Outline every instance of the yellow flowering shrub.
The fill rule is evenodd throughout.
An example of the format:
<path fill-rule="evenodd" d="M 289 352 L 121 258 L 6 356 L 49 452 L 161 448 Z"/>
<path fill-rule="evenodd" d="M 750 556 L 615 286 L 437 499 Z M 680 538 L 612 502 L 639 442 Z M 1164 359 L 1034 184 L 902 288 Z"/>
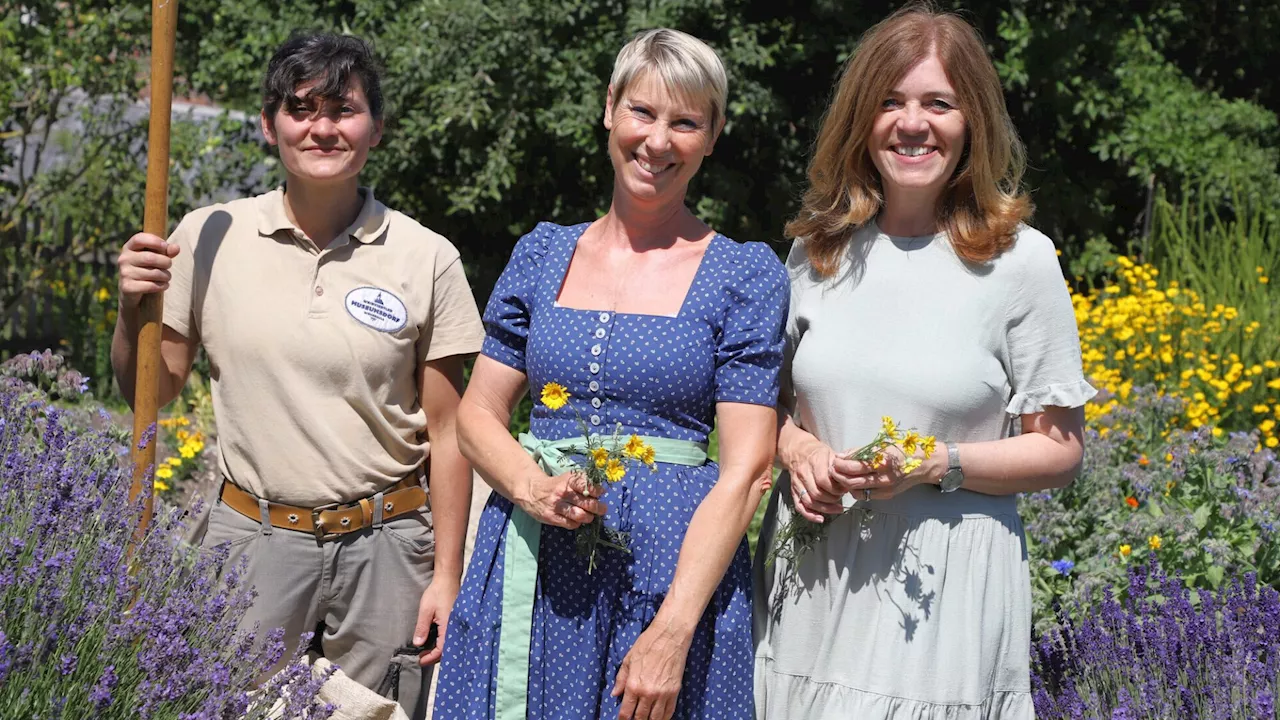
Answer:
<path fill-rule="evenodd" d="M 205 448 L 205 433 L 193 427 L 191 422 L 184 414 L 158 420 L 163 447 L 172 450 L 172 454 L 157 462 L 155 472 L 155 488 L 158 493 L 168 492 L 176 488 L 180 482 L 191 478 L 203 464 L 202 453 Z"/>
<path fill-rule="evenodd" d="M 1233 430 L 1258 430 L 1262 444 L 1272 448 L 1280 444 L 1276 431 L 1280 413 L 1280 365 L 1274 357 L 1249 357 L 1254 346 L 1273 347 L 1272 343 L 1252 343 L 1255 334 L 1278 331 L 1242 316 L 1234 307 L 1205 301 L 1198 293 L 1174 280 L 1162 280 L 1157 269 L 1122 256 L 1117 259 L 1118 271 L 1110 284 L 1083 294 L 1073 293 L 1073 303 L 1080 334 L 1085 373 L 1102 393 L 1086 406 L 1086 420 L 1105 434 L 1110 430 L 1108 418 L 1116 407 L 1127 403 L 1135 386 L 1155 385 L 1161 393 L 1185 400 L 1185 408 L 1170 424 L 1187 428 L 1212 427 L 1215 434 Z"/>

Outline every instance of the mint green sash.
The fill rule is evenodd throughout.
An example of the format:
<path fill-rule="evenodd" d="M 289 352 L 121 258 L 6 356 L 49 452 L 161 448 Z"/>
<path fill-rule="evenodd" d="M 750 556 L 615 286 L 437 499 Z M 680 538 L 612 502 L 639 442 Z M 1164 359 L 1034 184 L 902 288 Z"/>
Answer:
<path fill-rule="evenodd" d="M 518 506 L 514 506 L 505 534 L 502 612 L 499 638 L 495 720 L 526 720 L 532 612 L 536 587 L 541 524 Z M 529 433 L 521 433 L 518 438 L 521 445 L 550 477 L 574 469 L 576 462 L 567 453 L 574 449 L 583 449 L 584 443 L 582 437 L 548 441 L 541 440 Z M 655 462 L 700 467 L 707 461 L 707 444 L 666 438 L 642 437 L 643 441 L 655 448 Z"/>

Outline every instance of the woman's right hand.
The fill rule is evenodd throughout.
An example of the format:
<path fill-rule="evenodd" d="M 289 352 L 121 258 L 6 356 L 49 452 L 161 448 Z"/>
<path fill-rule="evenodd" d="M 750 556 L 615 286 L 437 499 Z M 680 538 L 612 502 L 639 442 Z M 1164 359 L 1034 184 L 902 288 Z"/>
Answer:
<path fill-rule="evenodd" d="M 586 476 L 576 470 L 555 476 L 549 477 L 540 473 L 529 479 L 525 495 L 518 503 L 523 510 L 543 524 L 552 525 L 572 530 L 605 515 L 607 507 L 599 498 L 605 493 L 603 486 L 589 487 Z"/>
<path fill-rule="evenodd" d="M 120 304 L 126 308 L 136 308 L 144 295 L 162 292 L 169 286 L 172 259 L 179 254 L 179 246 L 154 235 L 146 233 L 137 233 L 126 242 L 118 258 Z"/>
<path fill-rule="evenodd" d="M 790 488 L 795 509 L 804 518 L 816 523 L 825 522 L 825 515 L 838 515 L 844 511 L 840 498 L 849 490 L 844 486 L 853 479 L 853 471 L 857 469 L 855 461 L 845 458 L 821 441 L 812 439 L 800 452 L 796 461 L 790 464 L 789 470 L 791 477 Z"/>

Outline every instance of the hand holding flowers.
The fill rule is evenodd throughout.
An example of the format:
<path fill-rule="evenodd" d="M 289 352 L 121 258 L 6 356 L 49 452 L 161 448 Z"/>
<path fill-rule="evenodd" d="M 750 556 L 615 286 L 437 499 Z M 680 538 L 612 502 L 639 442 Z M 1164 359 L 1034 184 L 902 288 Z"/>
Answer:
<path fill-rule="evenodd" d="M 580 554 L 588 559 L 588 574 L 594 569 L 598 545 L 602 545 L 626 552 L 628 539 L 625 534 L 604 526 L 602 519 L 608 508 L 599 498 L 605 493 L 607 484 L 623 480 L 629 464 L 643 464 L 651 470 L 655 467 L 655 449 L 636 435 L 630 435 L 623 443 L 620 423 L 609 439 L 591 433 L 579 414 L 577 418 L 583 435 L 581 444 L 574 444 L 564 449 L 564 455 L 584 458 L 582 463 L 565 472 L 551 477 L 538 473 L 528 479 L 527 492 L 518 501 L 522 509 L 540 522 L 578 531 L 577 545 Z M 550 381 L 542 387 L 540 402 L 549 409 L 558 410 L 569 403 L 570 394 L 564 386 Z"/>
<path fill-rule="evenodd" d="M 914 430 L 902 430 L 890 416 L 882 417 L 882 428 L 873 441 L 858 449 L 838 454 L 822 443 L 806 448 L 799 463 L 790 463 L 792 499 L 796 512 L 787 523 L 779 528 L 768 557 L 770 564 L 779 557 L 787 558 L 794 565 L 804 553 L 824 538 L 826 517 L 839 515 L 852 508 L 842 497 L 855 492 L 854 502 L 890 498 L 928 480 L 925 462 L 933 457 L 936 447 L 935 437 L 921 435 Z"/>

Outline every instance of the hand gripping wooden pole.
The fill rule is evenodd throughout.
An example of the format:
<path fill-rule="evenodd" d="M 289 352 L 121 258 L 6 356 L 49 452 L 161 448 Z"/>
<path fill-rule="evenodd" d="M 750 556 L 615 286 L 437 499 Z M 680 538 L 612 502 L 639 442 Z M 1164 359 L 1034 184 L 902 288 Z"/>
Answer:
<path fill-rule="evenodd" d="M 152 0 L 152 33 L 150 82 L 151 98 L 143 231 L 161 237 L 167 237 L 167 212 L 174 49 L 178 0 Z M 135 536 L 138 540 L 145 534 L 153 514 L 153 486 L 161 361 L 160 349 L 163 307 L 162 293 L 143 295 L 139 309 L 139 334 L 136 342 L 137 368 L 134 403 L 134 426 L 132 451 L 133 477 L 129 498 L 132 504 L 146 488 L 146 496 Z"/>

